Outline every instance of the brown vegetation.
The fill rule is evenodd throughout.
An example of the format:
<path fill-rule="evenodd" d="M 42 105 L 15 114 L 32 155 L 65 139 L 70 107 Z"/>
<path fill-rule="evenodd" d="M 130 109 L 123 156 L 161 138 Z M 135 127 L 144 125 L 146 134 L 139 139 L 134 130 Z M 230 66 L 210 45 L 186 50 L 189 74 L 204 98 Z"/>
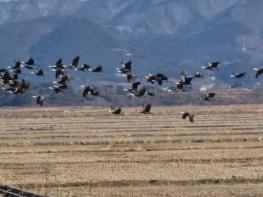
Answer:
<path fill-rule="evenodd" d="M 263 191 L 263 171 L 262 167 L 263 157 L 263 105 L 233 105 L 231 106 L 216 106 L 202 107 L 198 106 L 162 107 L 153 107 L 152 111 L 153 115 L 145 115 L 138 113 L 139 108 L 124 108 L 124 115 L 116 116 L 109 113 L 107 108 L 85 108 L 81 107 L 61 108 L 10 108 L 1 110 L 0 119 L 0 177 L 1 183 L 25 189 L 41 194 L 46 194 L 50 196 L 144 196 L 260 196 Z M 182 120 L 180 112 L 186 110 L 196 114 L 195 124 Z"/>

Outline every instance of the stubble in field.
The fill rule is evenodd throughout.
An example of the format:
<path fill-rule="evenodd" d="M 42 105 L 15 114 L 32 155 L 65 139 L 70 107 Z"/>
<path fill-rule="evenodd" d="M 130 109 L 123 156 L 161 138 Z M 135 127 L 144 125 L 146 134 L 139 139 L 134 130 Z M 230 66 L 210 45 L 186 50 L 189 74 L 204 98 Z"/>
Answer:
<path fill-rule="evenodd" d="M 161 107 L 153 108 L 153 115 L 146 115 L 138 114 L 139 109 L 130 108 L 124 109 L 125 115 L 115 116 L 108 113 L 108 109 L 98 108 L 35 108 L 3 109 L 0 118 L 0 179 L 2 184 L 18 187 L 41 194 L 46 194 L 50 196 L 179 196 L 260 196 L 263 192 L 263 145 L 262 141 L 263 131 L 263 105 L 244 105 L 242 106 L 191 107 Z M 180 112 L 184 110 L 190 111 L 196 114 L 196 120 L 194 124 L 181 119 Z"/>

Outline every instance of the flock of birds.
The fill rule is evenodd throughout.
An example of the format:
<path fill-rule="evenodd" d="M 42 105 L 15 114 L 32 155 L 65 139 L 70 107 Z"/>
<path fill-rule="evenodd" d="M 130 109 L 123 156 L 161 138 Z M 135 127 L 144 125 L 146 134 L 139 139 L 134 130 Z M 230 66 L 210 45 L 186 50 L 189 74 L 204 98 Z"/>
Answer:
<path fill-rule="evenodd" d="M 22 75 L 24 69 L 30 70 L 31 74 L 41 77 L 45 75 L 45 71 L 37 66 L 33 58 L 30 58 L 26 61 L 14 61 L 14 64 L 6 69 L 0 69 L 0 81 L 2 85 L 2 89 L 16 95 L 21 95 L 29 89 L 30 83 Z M 72 78 L 69 73 L 72 71 L 88 72 L 99 73 L 103 72 L 103 68 L 100 64 L 94 68 L 88 64 L 82 64 L 80 67 L 80 57 L 76 56 L 69 65 L 64 65 L 62 58 L 58 59 L 54 65 L 48 66 L 54 72 L 56 80 L 53 85 L 48 88 L 56 93 L 56 94 L 61 92 L 68 88 Z M 141 87 L 141 83 L 138 79 L 137 75 L 132 72 L 132 61 L 130 60 L 126 62 L 121 62 L 120 66 L 117 69 L 117 73 L 127 78 L 127 82 L 131 84 L 131 88 L 123 90 L 129 95 L 140 98 L 157 95 L 156 93 L 151 91 L 150 89 L 144 86 Z M 192 85 L 193 79 L 199 79 L 204 78 L 204 75 L 198 72 L 193 75 L 187 75 L 184 71 L 181 74 L 181 79 L 176 82 L 175 86 L 165 89 L 167 92 L 174 92 L 183 91 L 186 86 Z M 161 72 L 154 75 L 150 74 L 146 77 L 146 82 L 153 85 L 162 86 L 164 83 L 169 81 L 167 76 Z M 92 85 L 88 85 L 86 86 L 82 85 L 83 92 L 81 96 L 86 97 L 89 95 L 99 96 L 100 94 L 96 87 Z M 213 62 L 201 68 L 208 70 L 213 71 L 218 70 L 221 64 L 218 62 Z M 206 101 L 212 101 L 217 94 L 213 92 L 207 93 L 200 99 Z M 44 96 L 39 95 L 32 97 L 36 99 L 36 105 L 43 106 L 46 99 Z M 182 112 L 182 118 L 184 119 L 188 118 L 192 124 L 194 121 L 194 114 L 187 112 Z M 230 74 L 231 78 L 241 79 L 245 77 L 247 73 L 245 72 L 238 73 Z M 151 104 L 146 104 L 140 113 L 147 114 L 151 114 Z M 122 109 L 119 107 L 115 107 L 111 106 L 111 113 L 117 115 L 122 114 Z M 258 78 L 263 74 L 263 68 L 253 68 L 256 72 L 255 77 Z"/>

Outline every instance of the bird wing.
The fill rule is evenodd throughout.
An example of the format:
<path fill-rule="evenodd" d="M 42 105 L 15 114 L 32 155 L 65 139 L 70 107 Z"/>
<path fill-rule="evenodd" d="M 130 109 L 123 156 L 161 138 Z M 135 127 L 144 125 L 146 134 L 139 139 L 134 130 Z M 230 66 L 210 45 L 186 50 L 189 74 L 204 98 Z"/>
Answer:
<path fill-rule="evenodd" d="M 182 119 L 185 119 L 188 115 L 189 117 L 189 113 L 187 112 L 182 112 Z"/>

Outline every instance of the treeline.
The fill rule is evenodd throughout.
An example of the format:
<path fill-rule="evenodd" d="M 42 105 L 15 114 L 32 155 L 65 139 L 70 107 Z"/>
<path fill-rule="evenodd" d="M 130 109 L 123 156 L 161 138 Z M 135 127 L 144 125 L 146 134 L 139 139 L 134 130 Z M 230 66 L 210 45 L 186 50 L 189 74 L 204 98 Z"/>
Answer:
<path fill-rule="evenodd" d="M 214 91 L 217 92 L 217 97 L 211 102 L 207 102 L 200 99 L 204 94 L 200 92 L 176 92 L 168 93 L 159 89 L 156 96 L 149 96 L 142 98 L 138 98 L 130 96 L 123 90 L 123 86 L 119 85 L 100 85 L 96 86 L 100 94 L 96 96 L 89 95 L 88 97 L 82 97 L 82 90 L 71 87 L 64 91 L 57 94 L 48 88 L 50 84 L 46 83 L 30 88 L 30 90 L 21 95 L 14 95 L 6 91 L 0 91 L 0 106 L 12 106 L 27 107 L 35 106 L 35 100 L 31 97 L 34 95 L 42 95 L 46 97 L 45 106 L 121 106 L 138 106 L 149 103 L 153 105 L 211 105 L 244 104 L 263 103 L 263 87 L 259 87 L 255 89 L 249 89 L 239 88 L 222 90 Z"/>

